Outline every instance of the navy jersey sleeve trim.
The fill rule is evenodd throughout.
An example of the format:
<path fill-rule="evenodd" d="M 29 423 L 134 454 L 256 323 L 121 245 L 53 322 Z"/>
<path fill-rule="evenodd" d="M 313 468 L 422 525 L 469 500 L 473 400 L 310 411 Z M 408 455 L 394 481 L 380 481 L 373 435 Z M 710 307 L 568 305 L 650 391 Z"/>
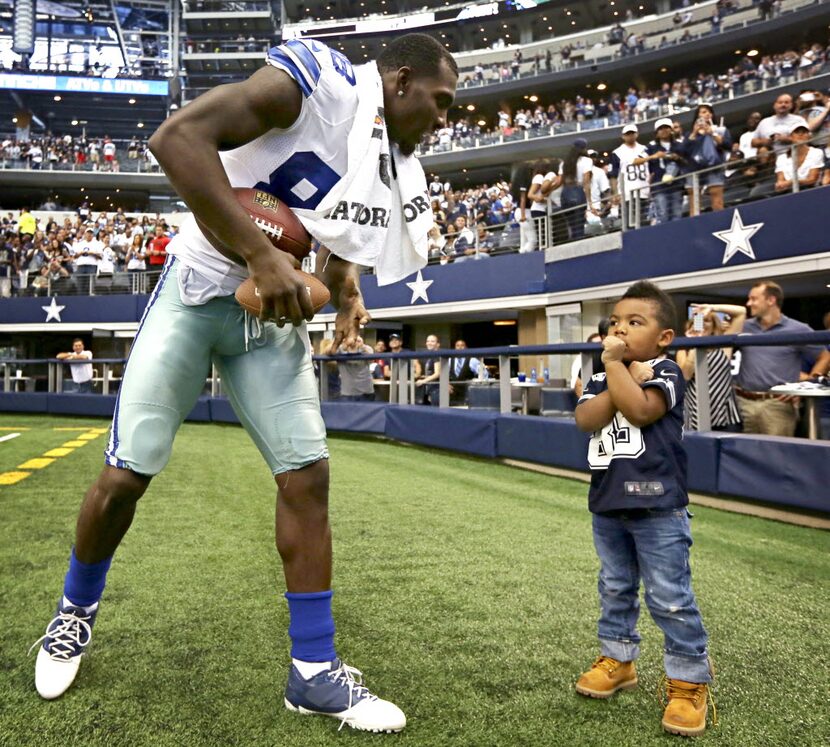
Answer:
<path fill-rule="evenodd" d="M 299 86 L 303 94 L 307 99 L 313 93 L 320 78 L 321 66 L 310 50 L 301 42 L 292 39 L 287 44 L 271 48 L 268 53 L 267 59 L 268 63 L 288 73 Z"/>

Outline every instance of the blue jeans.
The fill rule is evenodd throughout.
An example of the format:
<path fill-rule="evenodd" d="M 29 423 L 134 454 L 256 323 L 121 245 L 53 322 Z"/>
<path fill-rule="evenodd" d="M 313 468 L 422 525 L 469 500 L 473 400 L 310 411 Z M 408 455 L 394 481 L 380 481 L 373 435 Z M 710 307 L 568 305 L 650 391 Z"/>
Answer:
<path fill-rule="evenodd" d="M 598 630 L 602 654 L 622 661 L 638 659 L 640 638 L 636 628 L 639 612 L 639 586 L 642 577 L 645 588 L 645 600 L 654 621 L 664 633 L 664 663 L 666 675 L 670 678 L 697 683 L 709 682 L 711 678 L 707 648 L 708 637 L 692 590 L 689 551 L 692 542 L 687 509 L 654 512 L 644 518 L 632 518 L 626 515 L 611 517 L 593 514 L 593 540 L 600 561 L 599 592 L 601 609 Z"/>
<path fill-rule="evenodd" d="M 572 185 L 563 186 L 560 198 L 560 202 L 563 209 L 573 208 L 565 213 L 571 240 L 580 239 L 584 237 L 584 210 L 575 209 L 578 206 L 585 205 L 586 201 L 584 190 L 580 186 Z"/>
<path fill-rule="evenodd" d="M 682 215 L 683 192 L 679 190 L 652 190 L 652 203 L 655 215 L 656 222 L 660 224 L 679 219 Z"/>

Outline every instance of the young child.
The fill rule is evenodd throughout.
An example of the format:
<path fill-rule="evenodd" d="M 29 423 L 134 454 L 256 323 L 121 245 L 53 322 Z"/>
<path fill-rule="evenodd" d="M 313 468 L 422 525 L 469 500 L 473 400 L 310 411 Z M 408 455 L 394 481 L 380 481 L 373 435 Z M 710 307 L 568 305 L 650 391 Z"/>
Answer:
<path fill-rule="evenodd" d="M 601 654 L 575 685 L 579 694 L 605 699 L 619 690 L 636 687 L 638 680 L 634 661 L 639 655 L 638 617 L 640 580 L 644 581 L 646 602 L 652 617 L 665 634 L 664 662 L 669 700 L 661 723 L 667 732 L 688 736 L 701 734 L 706 728 L 708 684 L 713 677 L 707 652 L 707 637 L 692 589 L 689 556 L 691 542 L 686 484 L 686 459 L 682 444 L 684 378 L 678 365 L 663 353 L 674 337 L 675 313 L 671 299 L 653 283 L 641 280 L 630 287 L 615 306 L 601 356 L 606 372 L 593 375 L 576 407 L 576 423 L 581 430 L 593 433 L 587 454 L 592 473 L 589 499 L 595 547 L 600 561 L 599 588 L 601 611 L 598 626 Z"/>

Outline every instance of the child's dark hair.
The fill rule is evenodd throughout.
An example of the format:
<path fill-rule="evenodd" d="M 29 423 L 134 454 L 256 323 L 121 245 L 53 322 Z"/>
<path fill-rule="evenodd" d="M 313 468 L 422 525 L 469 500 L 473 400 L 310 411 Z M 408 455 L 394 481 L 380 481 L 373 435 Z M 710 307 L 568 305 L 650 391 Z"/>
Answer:
<path fill-rule="evenodd" d="M 647 300 L 654 304 L 656 309 L 656 317 L 661 329 L 676 329 L 676 312 L 674 303 L 668 295 L 653 282 L 646 280 L 640 280 L 630 286 L 620 300 L 627 299 Z"/>

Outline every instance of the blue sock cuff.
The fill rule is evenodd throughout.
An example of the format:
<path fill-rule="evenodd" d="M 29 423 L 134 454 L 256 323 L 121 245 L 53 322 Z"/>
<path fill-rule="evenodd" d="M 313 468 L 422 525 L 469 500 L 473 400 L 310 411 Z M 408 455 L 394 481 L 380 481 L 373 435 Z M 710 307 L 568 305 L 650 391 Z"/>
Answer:
<path fill-rule="evenodd" d="M 334 642 L 335 626 L 331 610 L 332 590 L 322 592 L 302 593 L 286 592 L 285 597 L 288 602 L 290 616 L 289 633 L 292 643 L 291 656 L 296 659 L 312 662 L 333 661 L 336 657 Z"/>
<path fill-rule="evenodd" d="M 72 603 L 79 606 L 89 606 L 99 601 L 103 592 L 106 581 L 106 576 L 112 561 L 112 556 L 96 563 L 90 564 L 84 563 L 78 560 L 73 546 L 70 558 L 69 569 L 65 577 L 64 596 Z"/>
<path fill-rule="evenodd" d="M 301 600 L 331 599 L 333 596 L 333 590 L 327 590 L 327 591 L 303 593 L 291 592 L 286 592 L 284 595 L 286 599 L 290 602 L 293 600 Z"/>

